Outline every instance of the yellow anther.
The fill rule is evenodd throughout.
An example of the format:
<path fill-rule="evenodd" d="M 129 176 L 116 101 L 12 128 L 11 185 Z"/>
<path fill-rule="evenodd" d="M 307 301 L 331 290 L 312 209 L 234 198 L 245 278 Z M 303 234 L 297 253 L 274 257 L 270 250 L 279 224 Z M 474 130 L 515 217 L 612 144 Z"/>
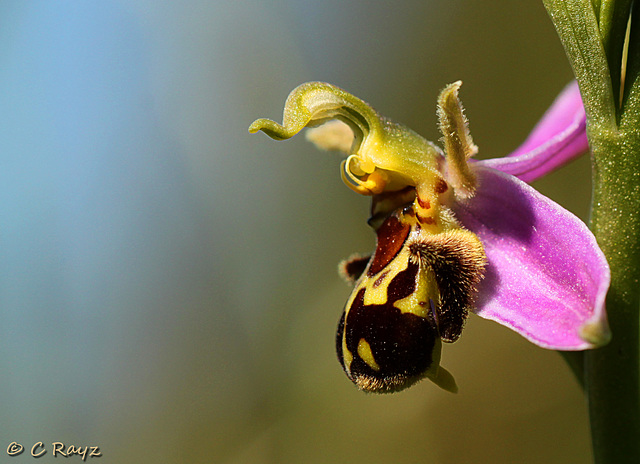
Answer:
<path fill-rule="evenodd" d="M 372 160 L 368 158 L 356 157 L 357 164 L 359 169 L 363 171 L 365 174 L 369 174 L 373 173 L 376 169 L 376 165 Z"/>
<path fill-rule="evenodd" d="M 347 160 L 341 162 L 341 178 L 346 186 L 347 186 L 355 192 L 364 195 L 371 195 L 371 192 L 364 187 L 362 181 L 358 178 L 353 175 L 348 169 L 347 164 Z"/>
<path fill-rule="evenodd" d="M 383 172 L 379 170 L 375 170 L 369 174 L 360 169 L 363 165 L 359 163 L 360 159 L 355 155 L 350 155 L 346 160 L 341 163 L 341 177 L 344 183 L 350 188 L 356 192 L 365 195 L 371 195 L 378 194 L 383 192 L 388 182 L 388 176 Z M 364 180 L 358 176 L 367 176 Z M 358 173 L 363 172 L 363 174 Z"/>
<path fill-rule="evenodd" d="M 351 154 L 345 159 L 346 165 L 346 169 L 351 177 L 355 176 L 360 177 L 358 176 L 363 176 L 368 173 L 360 166 L 362 165 L 361 160 L 356 154 Z"/>
<path fill-rule="evenodd" d="M 387 180 L 388 178 L 382 170 L 376 170 L 370 174 L 364 184 L 366 188 L 374 194 L 379 194 L 383 192 L 388 182 Z"/>

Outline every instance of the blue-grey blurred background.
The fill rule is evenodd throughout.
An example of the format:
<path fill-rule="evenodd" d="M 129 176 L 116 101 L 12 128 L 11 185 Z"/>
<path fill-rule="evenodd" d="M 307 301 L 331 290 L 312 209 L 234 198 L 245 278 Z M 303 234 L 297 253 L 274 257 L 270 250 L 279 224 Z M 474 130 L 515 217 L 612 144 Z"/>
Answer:
<path fill-rule="evenodd" d="M 28 462 L 31 445 L 42 440 L 49 451 L 39 462 L 54 462 L 50 443 L 100 447 L 103 463 L 445 463 L 587 463 L 591 455 L 585 405 L 581 390 L 557 353 L 539 349 L 505 328 L 472 316 L 460 341 L 445 347 L 442 364 L 455 375 L 461 392 L 452 396 L 426 381 L 398 395 L 378 396 L 359 393 L 342 373 L 334 352 L 334 331 L 349 290 L 336 273 L 337 262 L 355 252 L 368 252 L 375 240 L 366 223 L 368 202 L 341 185 L 338 155 L 318 152 L 301 137 L 283 143 L 246 132 L 257 117 L 280 119 L 287 93 L 303 81 L 330 81 L 371 103 L 378 111 L 437 141 L 435 98 L 445 84 L 462 78 L 462 96 L 481 157 L 501 156 L 516 148 L 572 74 L 541 1 L 420 0 L 399 2 L 354 0 L 124 1 L 1 1 L 0 8 L 0 449 L 1 461 Z M 586 220 L 590 193 L 588 159 L 582 159 L 535 185 Z M 27 448 L 21 456 L 9 459 L 5 449 L 14 440 Z"/>

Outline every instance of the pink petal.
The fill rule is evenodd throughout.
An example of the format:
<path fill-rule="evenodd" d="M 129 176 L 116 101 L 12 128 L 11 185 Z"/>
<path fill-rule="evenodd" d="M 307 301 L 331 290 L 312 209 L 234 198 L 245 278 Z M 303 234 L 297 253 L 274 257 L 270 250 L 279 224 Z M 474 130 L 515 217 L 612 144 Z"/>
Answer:
<path fill-rule="evenodd" d="M 475 196 L 456 205 L 456 216 L 465 227 L 477 234 L 485 246 L 488 262 L 486 277 L 481 284 L 477 305 L 477 314 L 484 318 L 496 321 L 516 331 L 537 345 L 547 348 L 561 350 L 582 350 L 606 343 L 609 335 L 604 306 L 604 302 L 610 279 L 608 264 L 593 235 L 582 221 L 520 180 L 501 172 L 476 165 L 479 187 Z"/>
<path fill-rule="evenodd" d="M 478 161 L 479 164 L 513 175 L 526 182 L 531 182 L 539 178 L 574 159 L 588 150 L 588 144 L 586 134 L 586 117 L 577 83 L 574 81 L 563 90 L 523 144 L 507 157 Z"/>

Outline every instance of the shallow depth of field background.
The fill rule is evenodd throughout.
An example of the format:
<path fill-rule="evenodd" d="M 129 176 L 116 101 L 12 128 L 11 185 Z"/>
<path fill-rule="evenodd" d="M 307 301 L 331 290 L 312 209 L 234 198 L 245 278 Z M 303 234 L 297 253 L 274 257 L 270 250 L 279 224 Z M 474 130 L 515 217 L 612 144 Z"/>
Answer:
<path fill-rule="evenodd" d="M 246 128 L 257 116 L 280 120 L 287 93 L 303 81 L 328 80 L 369 102 L 381 113 L 407 125 L 432 140 L 438 140 L 434 102 L 443 85 L 462 78 L 461 95 L 481 157 L 503 156 L 517 146 L 572 75 L 542 2 L 437 0 L 397 2 L 268 0 L 241 1 L 10 1 L 0 4 L 0 457 L 4 463 L 9 442 L 23 443 L 27 451 L 11 462 L 28 463 L 30 446 L 42 440 L 50 451 L 38 462 L 53 462 L 51 442 L 99 446 L 105 463 L 420 463 L 588 463 L 590 450 L 585 400 L 559 354 L 539 349 L 505 328 L 472 316 L 459 342 L 445 346 L 442 364 L 455 375 L 461 392 L 449 395 L 426 380 L 400 395 L 376 396 L 359 393 L 343 374 L 334 354 L 334 330 L 350 288 L 336 274 L 337 262 L 355 252 L 371 251 L 375 240 L 366 223 L 369 202 L 341 185 L 338 155 L 318 152 L 301 137 L 277 143 L 261 134 L 250 136 Z M 586 157 L 535 184 L 542 191 L 586 220 L 590 194 L 589 165 Z"/>

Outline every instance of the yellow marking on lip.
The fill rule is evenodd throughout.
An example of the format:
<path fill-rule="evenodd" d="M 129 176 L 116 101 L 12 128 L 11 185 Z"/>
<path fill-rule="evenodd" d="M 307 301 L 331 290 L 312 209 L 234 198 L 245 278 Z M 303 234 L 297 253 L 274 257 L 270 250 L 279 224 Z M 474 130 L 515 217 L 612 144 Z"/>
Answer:
<path fill-rule="evenodd" d="M 429 300 L 433 300 L 437 307 L 439 303 L 439 292 L 433 271 L 421 268 L 418 273 L 415 291 L 406 297 L 393 303 L 394 307 L 398 308 L 403 313 L 410 313 L 420 317 L 427 318 L 431 310 Z"/>
<path fill-rule="evenodd" d="M 415 315 L 419 317 L 427 318 L 428 313 L 430 309 L 428 301 L 425 301 L 418 298 L 413 294 L 405 298 L 394 303 L 394 307 L 398 308 L 403 314 L 410 313 Z"/>
<path fill-rule="evenodd" d="M 379 371 L 380 367 L 375 360 L 369 344 L 364 338 L 361 338 L 358 343 L 357 352 L 360 358 L 370 367 L 375 371 Z"/>
<path fill-rule="evenodd" d="M 350 374 L 351 369 L 350 368 L 353 358 L 353 356 L 351 352 L 347 349 L 346 345 L 346 341 L 343 337 L 342 348 L 343 346 L 343 359 L 345 370 Z"/>
<path fill-rule="evenodd" d="M 390 262 L 389 262 L 381 272 L 371 277 L 367 276 L 363 280 L 361 284 L 366 290 L 363 302 L 365 306 L 372 305 L 385 305 L 388 301 L 388 297 L 387 293 L 389 284 L 400 272 L 406 270 L 410 256 L 409 251 L 407 247 L 403 247 L 396 257 Z"/>

